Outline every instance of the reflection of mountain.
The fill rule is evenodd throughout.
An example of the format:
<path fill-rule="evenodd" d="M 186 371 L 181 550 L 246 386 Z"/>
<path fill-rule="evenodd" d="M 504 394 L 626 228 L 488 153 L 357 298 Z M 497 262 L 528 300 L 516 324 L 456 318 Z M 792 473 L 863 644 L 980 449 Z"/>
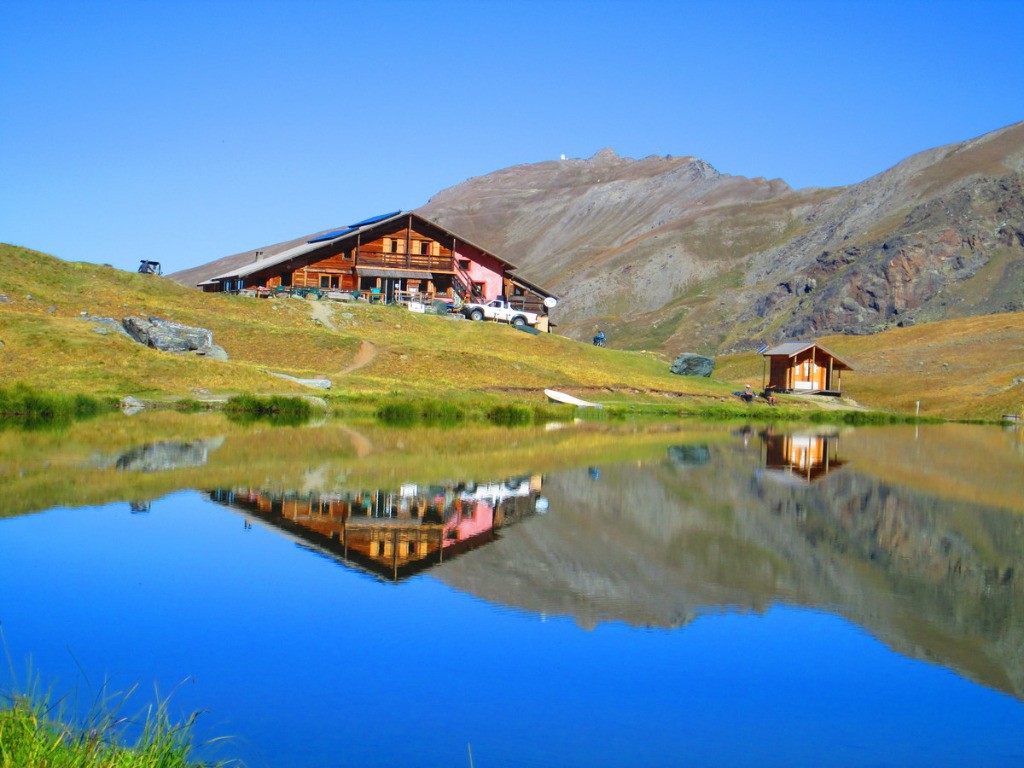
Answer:
<path fill-rule="evenodd" d="M 487 599 L 547 614 L 569 614 L 584 626 L 611 619 L 649 626 L 678 626 L 702 612 L 732 609 L 762 611 L 775 600 L 836 611 L 868 629 L 901 652 L 948 665 L 977 680 L 1024 697 L 1024 518 L 980 506 L 944 501 L 857 474 L 850 466 L 810 484 L 779 483 L 767 478 L 753 444 L 747 450 L 713 447 L 708 465 L 679 467 L 672 456 L 659 464 L 603 466 L 598 481 L 583 469 L 544 478 L 552 513 L 509 530 L 499 542 L 433 571 L 444 582 Z"/>
<path fill-rule="evenodd" d="M 257 489 L 220 489 L 209 492 L 212 500 L 250 513 L 257 518 L 292 535 L 304 545 L 323 551 L 350 565 L 394 581 L 405 578 L 463 552 L 494 540 L 498 529 L 535 512 L 540 490 L 539 476 L 483 485 L 468 483 L 429 486 L 405 485 L 398 489 L 350 491 L 325 494 L 268 491 Z"/>

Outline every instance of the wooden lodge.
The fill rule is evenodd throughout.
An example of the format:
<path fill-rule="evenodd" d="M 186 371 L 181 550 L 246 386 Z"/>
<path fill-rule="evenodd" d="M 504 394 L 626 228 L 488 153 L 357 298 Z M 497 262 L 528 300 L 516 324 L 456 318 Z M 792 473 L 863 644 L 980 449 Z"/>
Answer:
<path fill-rule="evenodd" d="M 277 289 L 313 289 L 349 293 L 376 303 L 429 303 L 437 298 L 458 306 L 465 301 L 486 301 L 503 296 L 517 307 L 547 317 L 548 309 L 556 304 L 556 297 L 550 292 L 514 274 L 515 266 L 416 213 L 394 212 L 366 219 L 351 225 L 232 257 L 224 261 L 242 264 L 198 284 L 203 291 L 253 291 L 261 295 Z"/>
<path fill-rule="evenodd" d="M 841 371 L 852 370 L 852 366 L 825 348 L 812 341 L 791 341 L 762 352 L 769 362 L 767 388 L 779 392 L 816 394 L 841 396 Z"/>

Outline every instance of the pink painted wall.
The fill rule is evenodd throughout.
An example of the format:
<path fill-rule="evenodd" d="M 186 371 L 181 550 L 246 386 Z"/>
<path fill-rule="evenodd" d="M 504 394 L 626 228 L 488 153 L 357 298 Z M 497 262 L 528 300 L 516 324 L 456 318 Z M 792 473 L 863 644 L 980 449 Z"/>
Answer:
<path fill-rule="evenodd" d="M 472 280 L 484 284 L 484 296 L 487 301 L 496 298 L 502 294 L 505 265 L 502 261 L 466 243 L 459 241 L 456 246 L 455 259 L 470 259 L 470 266 L 468 272 Z"/>
<path fill-rule="evenodd" d="M 443 546 L 448 547 L 489 530 L 494 527 L 494 510 L 491 505 L 483 501 L 463 500 L 462 505 L 462 511 L 445 521 L 445 535 Z M 454 530 L 457 538 L 449 539 L 447 533 Z"/>

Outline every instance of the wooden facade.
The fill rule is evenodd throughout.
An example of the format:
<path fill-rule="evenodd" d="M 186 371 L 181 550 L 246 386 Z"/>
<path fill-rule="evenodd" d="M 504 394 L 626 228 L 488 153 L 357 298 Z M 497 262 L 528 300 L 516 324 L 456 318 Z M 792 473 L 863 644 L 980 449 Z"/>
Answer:
<path fill-rule="evenodd" d="M 851 366 L 823 347 L 811 341 L 786 342 L 763 353 L 768 362 L 768 379 L 766 388 L 781 392 L 796 392 L 835 395 L 841 395 L 841 372 L 853 370 Z"/>
<path fill-rule="evenodd" d="M 553 294 L 514 275 L 514 266 L 417 214 L 396 212 L 342 229 L 252 252 L 251 261 L 199 284 L 204 291 L 244 291 L 265 292 L 275 289 L 312 289 L 358 293 L 362 297 L 374 302 L 391 303 L 416 295 L 429 301 L 438 298 L 454 301 L 486 301 L 503 295 L 523 308 L 546 316 Z"/>

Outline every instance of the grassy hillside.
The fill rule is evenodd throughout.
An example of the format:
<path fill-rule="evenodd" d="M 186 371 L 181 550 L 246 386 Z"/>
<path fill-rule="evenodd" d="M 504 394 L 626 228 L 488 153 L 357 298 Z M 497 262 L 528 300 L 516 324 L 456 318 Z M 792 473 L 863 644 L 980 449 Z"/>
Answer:
<path fill-rule="evenodd" d="M 843 374 L 842 383 L 845 392 L 861 404 L 878 409 L 914 414 L 919 401 L 921 414 L 957 418 L 998 418 L 1003 414 L 1021 414 L 1024 407 L 1024 313 L 1008 313 L 944 321 L 897 329 L 869 336 L 828 336 L 817 341 L 853 365 L 854 371 Z M 715 374 L 725 379 L 749 379 L 761 383 L 763 358 L 753 354 L 722 357 Z"/>
<path fill-rule="evenodd" d="M 40 389 L 108 396 L 134 395 L 146 398 L 221 397 L 240 392 L 308 394 L 315 391 L 267 374 L 270 370 L 302 377 L 327 376 L 335 383 L 328 397 L 347 400 L 376 399 L 393 395 L 454 398 L 509 397 L 540 401 L 542 388 L 565 389 L 604 402 L 653 402 L 695 406 L 735 401 L 730 393 L 744 383 L 760 383 L 763 359 L 753 354 L 720 358 L 713 381 L 669 374 L 669 361 L 653 353 L 600 349 L 553 334 L 531 335 L 492 323 L 475 323 L 410 313 L 400 308 L 287 299 L 263 300 L 199 292 L 168 280 L 85 263 L 70 263 L 23 248 L 0 246 L 0 354 L 5 386 L 21 382 Z M 826 337 L 820 341 L 855 366 L 842 382 L 849 396 L 866 407 L 913 413 L 919 399 L 923 415 L 988 418 L 1021 411 L 1024 401 L 1024 313 L 1010 313 L 922 325 L 871 336 Z M 225 362 L 151 350 L 88 319 L 102 316 L 119 320 L 128 315 L 153 316 L 212 329 L 215 342 L 230 353 Z M 817 407 L 791 399 L 797 407 Z"/>
<path fill-rule="evenodd" d="M 83 263 L 70 263 L 23 248 L 0 245 L 0 292 L 8 298 L 0 303 L 0 355 L 7 385 L 22 382 L 34 387 L 113 396 L 171 397 L 221 396 L 238 392 L 317 392 L 267 374 L 268 369 L 300 377 L 328 376 L 336 383 L 331 396 L 378 397 L 394 394 L 429 396 L 510 392 L 539 397 L 543 387 L 557 387 L 602 394 L 603 399 L 650 390 L 715 399 L 729 396 L 729 384 L 671 376 L 665 361 L 653 355 L 597 349 L 553 334 L 529 335 L 503 325 L 475 323 L 410 313 L 400 308 L 287 299 L 262 300 L 218 294 L 204 294 L 169 280 Z M 153 316 L 210 329 L 231 358 L 224 362 L 151 350 L 88 319 L 102 316 L 119 320 L 128 315 Z"/>

